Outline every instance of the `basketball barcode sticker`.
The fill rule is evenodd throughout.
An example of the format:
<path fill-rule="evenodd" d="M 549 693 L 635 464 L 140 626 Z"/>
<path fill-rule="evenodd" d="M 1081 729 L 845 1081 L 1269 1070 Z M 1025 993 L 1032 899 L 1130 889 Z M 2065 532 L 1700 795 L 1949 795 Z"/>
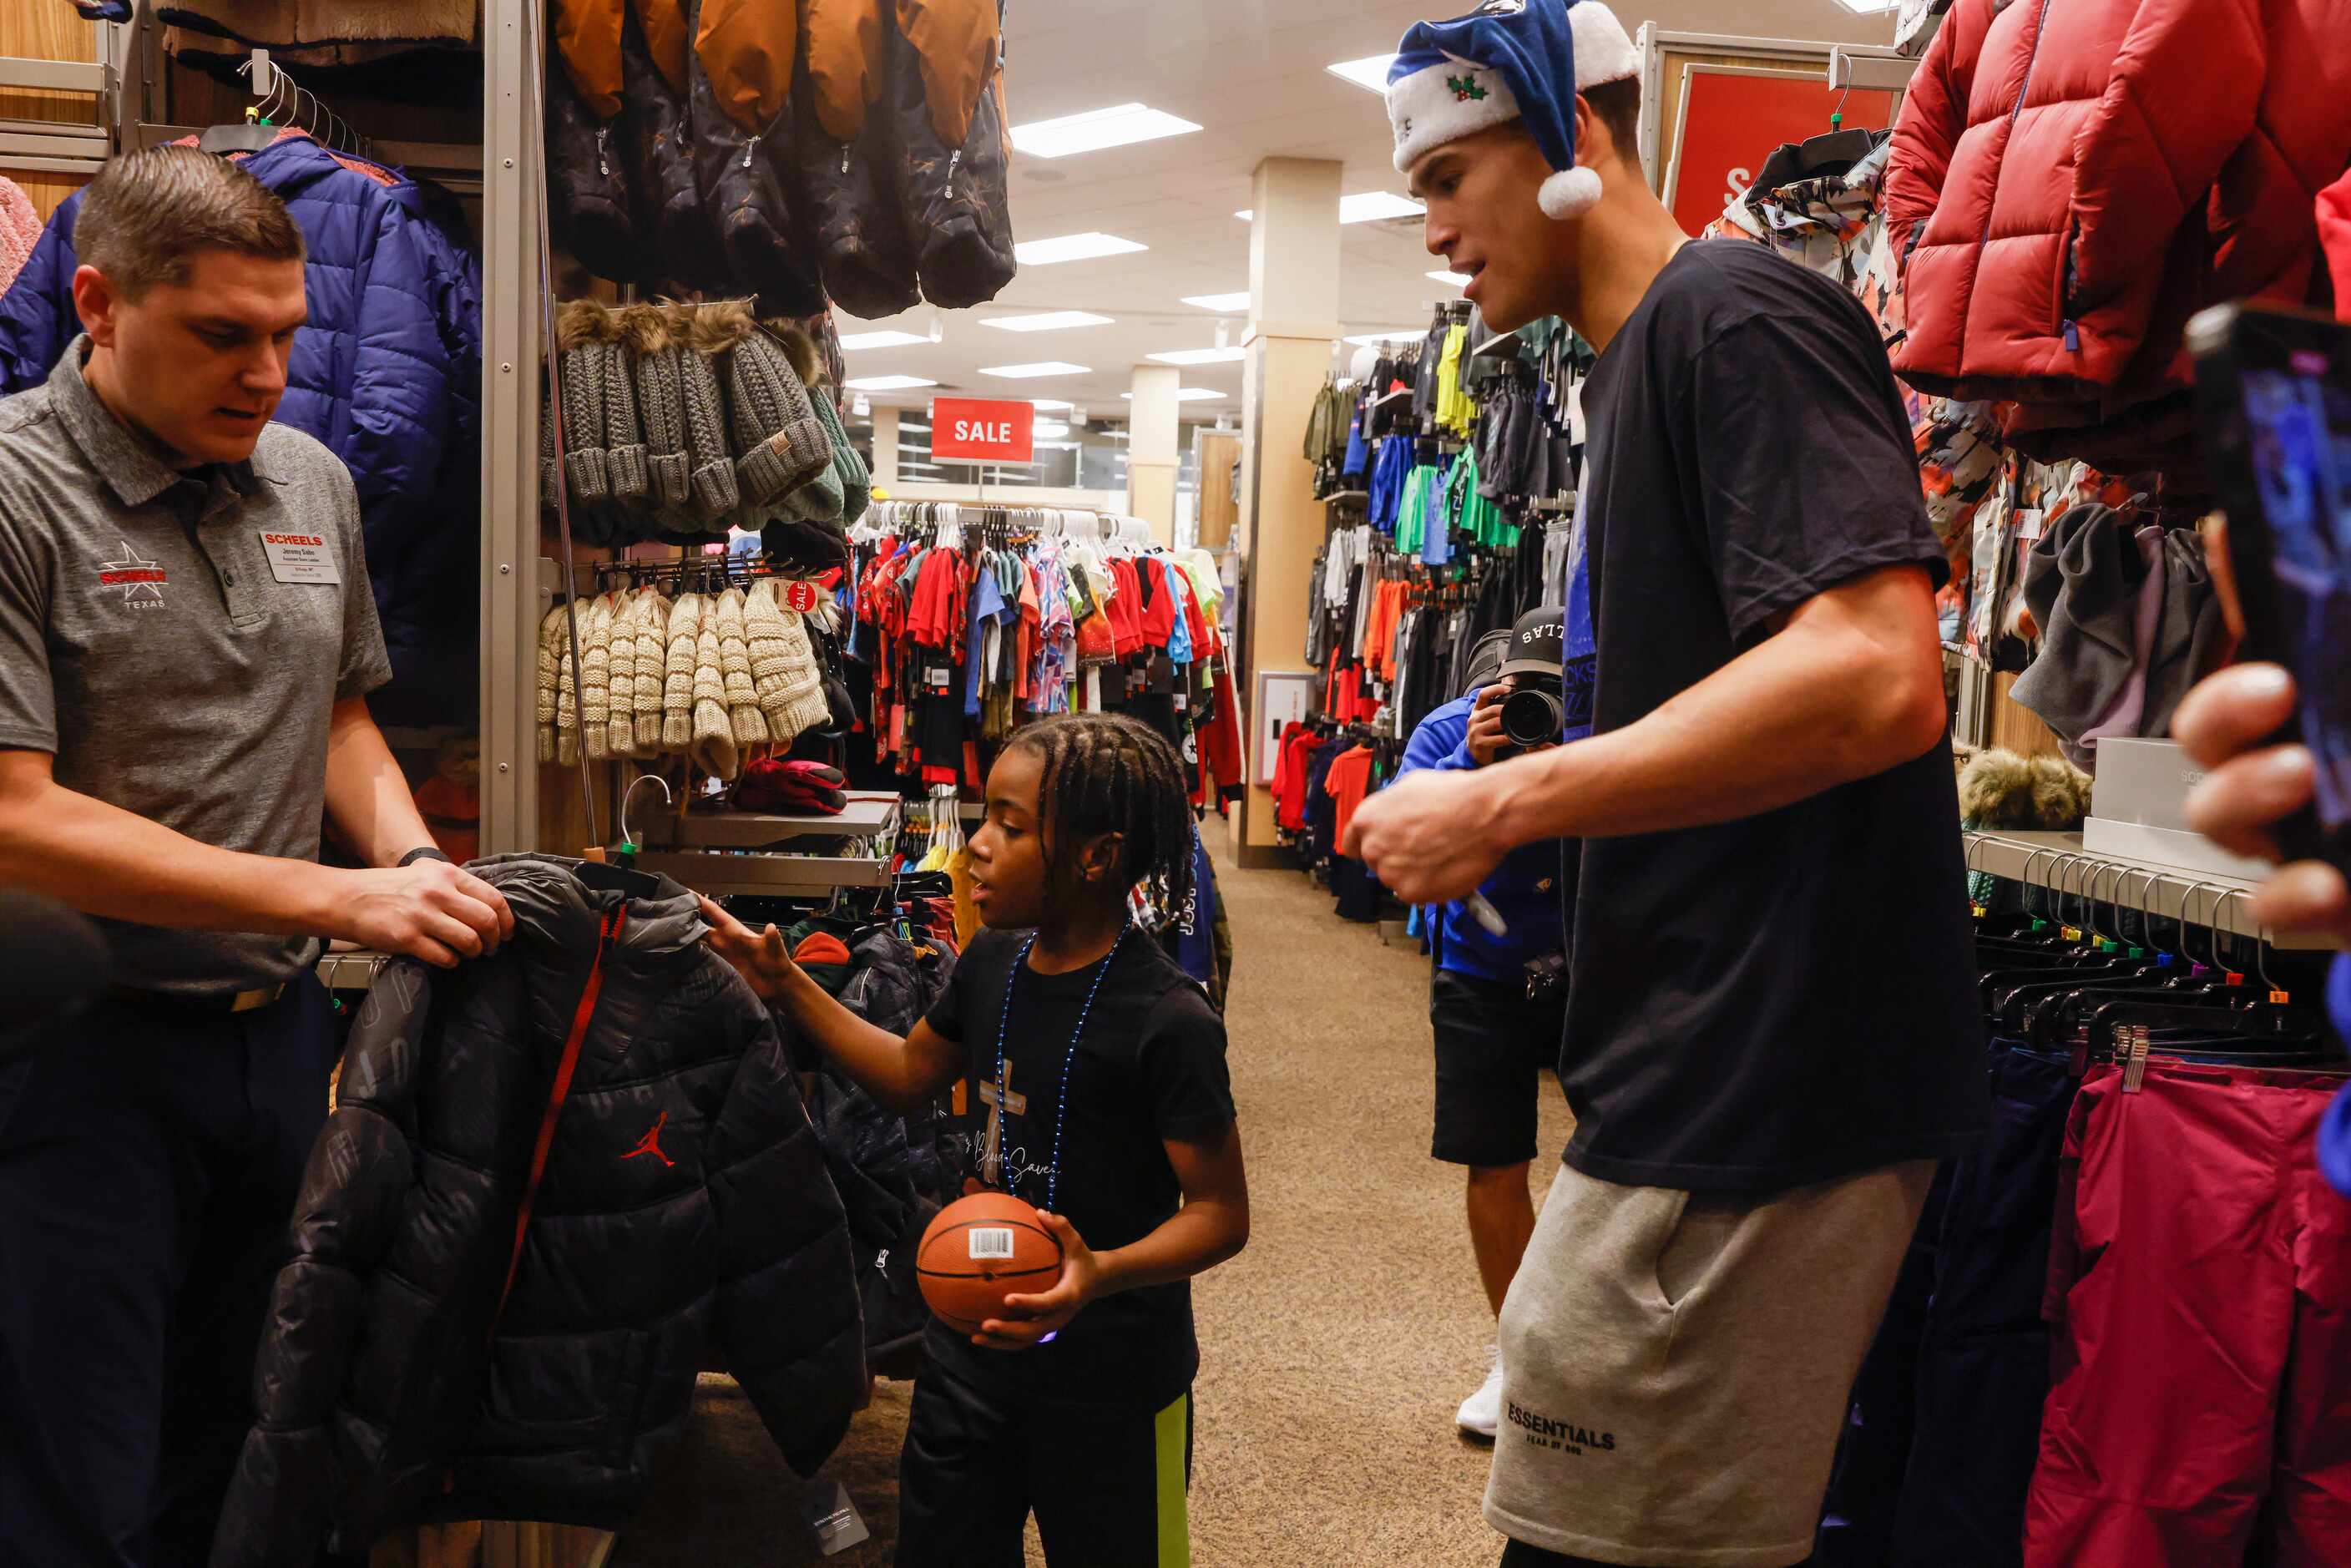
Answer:
<path fill-rule="evenodd" d="M 1011 1260 L 1014 1256 L 1014 1231 L 1008 1228 L 975 1228 L 968 1232 L 968 1253 L 971 1260 Z"/>

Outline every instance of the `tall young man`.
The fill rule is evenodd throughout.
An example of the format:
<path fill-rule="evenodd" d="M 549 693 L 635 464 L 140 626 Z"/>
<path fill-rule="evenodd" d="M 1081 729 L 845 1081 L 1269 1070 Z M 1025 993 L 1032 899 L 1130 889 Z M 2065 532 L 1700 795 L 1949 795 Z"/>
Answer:
<path fill-rule="evenodd" d="M 121 989 L 0 1067 L 0 1566 L 201 1564 L 250 1413 L 253 1357 L 298 1181 L 325 1111 L 335 1033 L 311 964 L 325 936 L 449 965 L 495 946 L 513 924 L 501 894 L 440 857 L 364 699 L 391 674 L 368 584 L 353 483 L 339 460 L 309 437 L 271 423 L 306 306 L 303 236 L 279 199 L 224 158 L 164 147 L 119 159 L 95 179 L 77 219 L 76 307 L 84 326 L 46 384 L 0 402 L 0 880 L 47 894 L 98 917 L 112 946 Z M 372 870 L 330 870 L 315 863 L 326 821 Z"/>
<path fill-rule="evenodd" d="M 1907 422 L 1878 337 L 1856 300 L 1758 246 L 1691 244 L 1644 183 L 1635 145 L 1638 53 L 1600 0 L 1492 0 L 1468 17 L 1411 30 L 1389 81 L 1398 162 L 1427 204 L 1426 236 L 1497 329 L 1559 314 L 1600 351 L 1582 397 L 1589 434 L 1566 645 L 1570 745 L 1475 771 L 1419 773 L 1364 803 L 1347 845 L 1404 900 L 1438 902 L 1474 888 L 1513 846 L 1551 837 L 1582 839 L 1562 1077 L 1579 1124 L 1501 1317 L 1504 1415 L 1485 1511 L 1513 1543 L 1503 1561 L 1783 1568 L 1807 1556 L 1846 1397 L 1916 1225 L 1935 1162 L 1965 1147 L 1987 1121 L 1933 600 L 1943 557 L 1926 523 Z"/>

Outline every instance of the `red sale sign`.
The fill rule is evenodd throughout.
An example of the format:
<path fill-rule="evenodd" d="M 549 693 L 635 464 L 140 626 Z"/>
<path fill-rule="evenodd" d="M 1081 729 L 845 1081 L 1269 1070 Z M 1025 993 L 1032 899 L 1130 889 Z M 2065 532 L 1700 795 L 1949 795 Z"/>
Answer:
<path fill-rule="evenodd" d="M 931 450 L 935 460 L 1024 464 L 1033 461 L 1034 407 L 1030 402 L 941 398 L 932 403 Z"/>
<path fill-rule="evenodd" d="M 1823 77 L 1768 71 L 1745 74 L 1735 68 L 1698 65 L 1688 68 L 1672 184 L 1666 196 L 1679 227 L 1693 235 L 1721 215 L 1730 200 L 1747 189 L 1773 150 L 1782 142 L 1800 142 L 1828 131 L 1832 113 L 1843 107 L 1845 128 L 1883 128 L 1892 124 L 1892 93 L 1876 89 L 1831 90 Z"/>

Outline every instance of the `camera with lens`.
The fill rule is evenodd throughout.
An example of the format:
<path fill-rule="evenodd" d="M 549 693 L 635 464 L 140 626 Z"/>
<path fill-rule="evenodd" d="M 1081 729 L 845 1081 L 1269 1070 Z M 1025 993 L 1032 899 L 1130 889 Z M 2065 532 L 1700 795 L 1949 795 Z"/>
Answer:
<path fill-rule="evenodd" d="M 1558 742 L 1563 730 L 1563 614 L 1554 608 L 1531 612 L 1520 617 L 1512 629 L 1508 655 L 1496 675 L 1511 680 L 1513 689 L 1500 705 L 1499 720 L 1506 737 L 1523 751 Z"/>
<path fill-rule="evenodd" d="M 1504 734 L 1515 746 L 1530 749 L 1558 741 L 1563 730 L 1564 712 L 1560 678 L 1555 674 L 1549 676 L 1520 674 L 1515 688 L 1500 706 L 1499 718 Z"/>

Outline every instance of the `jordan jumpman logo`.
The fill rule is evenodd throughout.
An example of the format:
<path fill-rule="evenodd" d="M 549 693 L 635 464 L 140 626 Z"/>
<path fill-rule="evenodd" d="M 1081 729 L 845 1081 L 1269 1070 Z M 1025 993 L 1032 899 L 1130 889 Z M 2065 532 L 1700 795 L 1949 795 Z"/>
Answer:
<path fill-rule="evenodd" d="M 675 1163 L 664 1153 L 659 1145 L 659 1134 L 667 1119 L 667 1112 L 663 1112 L 655 1123 L 635 1147 L 621 1157 L 625 1161 L 648 1154 L 661 1160 L 664 1166 L 674 1166 Z"/>

